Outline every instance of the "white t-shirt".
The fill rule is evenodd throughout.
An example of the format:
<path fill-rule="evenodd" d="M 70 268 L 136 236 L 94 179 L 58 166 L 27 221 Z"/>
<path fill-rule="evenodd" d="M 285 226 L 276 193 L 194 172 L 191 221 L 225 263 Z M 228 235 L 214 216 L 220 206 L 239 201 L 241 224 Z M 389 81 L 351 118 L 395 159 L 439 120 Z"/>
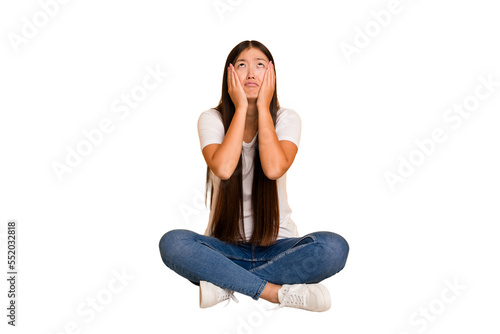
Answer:
<path fill-rule="evenodd" d="M 253 164 L 256 141 L 258 131 L 250 143 L 242 142 L 243 202 L 243 217 L 246 241 L 249 241 L 252 234 L 253 223 L 251 197 L 253 177 Z M 217 110 L 211 108 L 201 113 L 198 120 L 198 132 L 200 141 L 201 151 L 207 145 L 215 143 L 221 144 L 225 136 L 223 123 L 221 115 Z M 297 112 L 291 109 L 285 108 L 280 108 L 277 112 L 275 129 L 278 140 L 289 140 L 299 147 L 301 132 L 301 119 Z M 278 238 L 279 239 L 299 236 L 296 225 L 291 218 L 291 209 L 288 203 L 286 188 L 286 172 L 282 177 L 276 180 L 277 184 L 280 216 L 280 226 Z M 204 235 L 209 235 L 210 227 L 212 223 L 219 186 L 221 180 L 210 170 L 210 175 L 214 188 L 213 199 L 214 203 L 211 203 L 211 208 L 208 225 Z"/>

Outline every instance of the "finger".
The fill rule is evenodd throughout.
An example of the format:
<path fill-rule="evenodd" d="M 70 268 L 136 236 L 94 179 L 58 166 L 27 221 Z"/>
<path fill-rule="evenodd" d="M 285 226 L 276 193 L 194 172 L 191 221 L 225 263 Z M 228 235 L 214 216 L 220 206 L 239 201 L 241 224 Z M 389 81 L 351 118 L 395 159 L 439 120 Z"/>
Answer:
<path fill-rule="evenodd" d="M 274 89 L 275 77 L 274 65 L 271 60 L 270 63 L 270 71 L 269 69 L 270 81 L 271 89 Z"/>
<path fill-rule="evenodd" d="M 274 65 L 273 67 L 273 85 L 274 87 L 274 83 L 276 82 L 276 74 L 274 69 Z"/>
<path fill-rule="evenodd" d="M 269 70 L 269 68 L 268 66 L 264 74 L 264 76 L 262 82 L 262 86 L 266 86 L 268 81 L 269 73 L 268 74 Z"/>
<path fill-rule="evenodd" d="M 272 81 L 272 68 L 270 67 L 268 67 L 266 75 L 266 85 L 267 89 L 271 89 Z"/>
<path fill-rule="evenodd" d="M 238 79 L 234 69 L 234 65 L 233 67 L 231 63 L 232 82 L 233 86 L 234 87 L 238 87 L 239 80 Z"/>
<path fill-rule="evenodd" d="M 267 68 L 264 74 L 263 78 L 261 82 L 261 84 L 259 88 L 259 93 L 257 94 L 261 95 L 261 94 L 265 89 L 266 84 L 267 80 L 266 81 L 267 75 Z"/>
<path fill-rule="evenodd" d="M 231 69 L 232 85 L 233 89 L 239 89 L 239 82 L 238 78 L 234 69 L 234 67 L 231 63 Z"/>
<path fill-rule="evenodd" d="M 236 73 L 233 67 L 233 76 L 235 81 L 235 85 L 237 88 L 238 89 L 242 92 L 244 92 L 243 84 L 241 82 L 238 75 Z"/>

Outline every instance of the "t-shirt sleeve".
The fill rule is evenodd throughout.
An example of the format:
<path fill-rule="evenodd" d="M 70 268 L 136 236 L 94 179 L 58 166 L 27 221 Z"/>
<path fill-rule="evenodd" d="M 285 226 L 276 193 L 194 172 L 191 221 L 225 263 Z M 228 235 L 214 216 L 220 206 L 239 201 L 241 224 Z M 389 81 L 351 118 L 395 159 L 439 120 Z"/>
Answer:
<path fill-rule="evenodd" d="M 199 117 L 197 125 L 200 143 L 201 151 L 206 146 L 210 144 L 216 143 L 221 144 L 223 140 L 225 135 L 224 130 L 224 126 L 221 118 L 217 115 L 218 111 L 214 110 L 207 110 L 202 113 Z"/>
<path fill-rule="evenodd" d="M 277 118 L 276 128 L 275 128 L 278 140 L 288 140 L 296 144 L 297 148 L 299 146 L 301 134 L 301 119 L 297 112 L 291 109 L 285 109 Z"/>

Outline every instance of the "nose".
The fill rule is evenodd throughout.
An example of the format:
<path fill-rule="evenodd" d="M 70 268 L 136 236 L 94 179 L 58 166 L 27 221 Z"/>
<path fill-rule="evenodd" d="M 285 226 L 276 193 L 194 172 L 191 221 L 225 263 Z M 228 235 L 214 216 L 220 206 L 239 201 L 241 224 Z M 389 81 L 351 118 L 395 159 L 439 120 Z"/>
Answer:
<path fill-rule="evenodd" d="M 247 79 L 254 79 L 255 77 L 253 71 L 252 67 L 251 69 L 250 67 L 247 74 Z"/>

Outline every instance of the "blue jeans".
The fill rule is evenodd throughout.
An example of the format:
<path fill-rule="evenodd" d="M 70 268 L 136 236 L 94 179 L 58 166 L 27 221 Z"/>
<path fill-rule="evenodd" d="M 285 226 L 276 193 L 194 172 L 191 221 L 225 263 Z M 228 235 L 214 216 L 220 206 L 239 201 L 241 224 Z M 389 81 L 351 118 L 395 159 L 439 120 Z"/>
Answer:
<path fill-rule="evenodd" d="M 165 233 L 160 240 L 159 246 L 162 259 L 165 265 L 198 286 L 201 280 L 210 282 L 220 287 L 247 295 L 257 301 L 268 282 L 279 285 L 305 283 L 317 283 L 337 273 L 343 269 L 348 256 L 349 246 L 343 237 L 333 232 L 315 232 L 301 237 L 280 239 L 270 246 L 256 246 L 248 243 L 240 242 L 236 245 L 223 242 L 217 238 L 198 234 L 192 231 L 181 229 L 177 229 Z"/>

